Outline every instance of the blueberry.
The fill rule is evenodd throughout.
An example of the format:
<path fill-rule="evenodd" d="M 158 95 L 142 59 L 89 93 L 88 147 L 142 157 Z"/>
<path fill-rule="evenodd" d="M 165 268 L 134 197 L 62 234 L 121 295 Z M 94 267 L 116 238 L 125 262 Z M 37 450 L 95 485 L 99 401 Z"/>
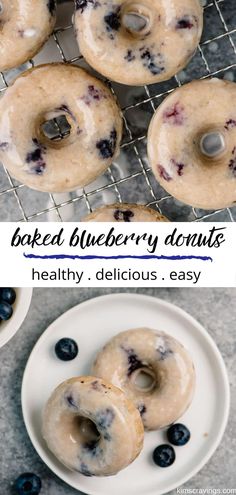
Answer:
<path fill-rule="evenodd" d="M 128 365 L 127 376 L 130 377 L 133 372 L 143 367 L 143 365 L 142 360 L 141 362 L 139 358 L 132 347 L 127 349 L 123 347 L 121 348 L 126 352 L 128 361 Z"/>
<path fill-rule="evenodd" d="M 55 0 L 48 0 L 47 6 L 49 11 L 51 15 L 53 15 L 56 8 L 56 4 Z"/>
<path fill-rule="evenodd" d="M 86 0 L 75 0 L 75 6 L 76 10 L 81 10 L 81 12 L 82 14 L 84 10 L 88 5 L 88 1 Z"/>
<path fill-rule="evenodd" d="M 120 13 L 120 8 L 118 8 L 116 12 L 111 12 L 103 18 L 106 24 L 106 27 L 108 31 L 114 30 L 117 31 L 119 30 L 121 25 L 119 11 Z"/>
<path fill-rule="evenodd" d="M 183 18 L 178 20 L 176 25 L 176 29 L 189 29 L 193 28 L 194 25 L 192 21 L 189 16 L 184 16 Z"/>
<path fill-rule="evenodd" d="M 134 213 L 130 210 L 125 210 L 117 209 L 114 211 L 114 215 L 113 215 L 116 221 L 119 221 L 130 222 L 132 217 L 134 217 Z"/>
<path fill-rule="evenodd" d="M 224 127 L 225 127 L 226 130 L 228 130 L 232 128 L 236 127 L 236 120 L 230 119 L 226 122 L 226 123 Z M 0 147 L 1 149 L 1 145 L 0 143 Z M 4 146 L 4 143 L 3 144 Z"/>
<path fill-rule="evenodd" d="M 128 49 L 127 52 L 126 56 L 124 56 L 124 59 L 128 61 L 129 62 L 130 62 L 136 59 L 135 55 L 134 55 L 132 50 Z"/>
<path fill-rule="evenodd" d="M 42 175 L 44 173 L 46 165 L 43 155 L 46 153 L 46 147 L 35 138 L 33 138 L 32 141 L 34 146 L 34 150 L 27 153 L 26 157 L 26 161 L 30 166 L 29 173 L 34 173 L 38 175 Z"/>
<path fill-rule="evenodd" d="M 4 150 L 3 151 L 7 149 L 9 147 L 9 143 L 7 142 L 0 142 L 0 149 Z M 1 9 L 0 12 L 1 14 Z"/>
<path fill-rule="evenodd" d="M 36 162 L 42 159 L 42 152 L 41 148 L 36 148 L 35 150 L 27 154 L 27 155 L 26 159 L 27 163 L 31 161 L 34 162 Z"/>
<path fill-rule="evenodd" d="M 58 358 L 64 361 L 68 361 L 72 360 L 77 356 L 78 352 L 78 348 L 77 344 L 73 339 L 67 338 L 63 338 L 59 340 L 55 346 L 55 352 Z"/>
<path fill-rule="evenodd" d="M 115 416 L 115 414 L 113 410 L 112 409 L 108 407 L 107 409 L 101 410 L 97 413 L 97 422 L 98 426 L 102 429 L 105 429 L 110 428 L 114 420 Z"/>
<path fill-rule="evenodd" d="M 82 474 L 85 476 L 90 477 L 94 475 L 90 472 L 90 471 L 87 465 L 83 462 L 81 462 L 80 468 L 79 470 L 81 473 Z"/>
<path fill-rule="evenodd" d="M 14 487 L 15 491 L 17 495 L 37 495 L 40 493 L 42 485 L 41 482 L 40 478 L 36 475 L 32 473 L 23 473 L 15 480 Z"/>
<path fill-rule="evenodd" d="M 175 459 L 175 452 L 173 447 L 167 444 L 164 444 L 157 446 L 153 453 L 153 460 L 155 464 L 161 467 L 168 467 L 174 463 Z"/>
<path fill-rule="evenodd" d="M 117 138 L 117 133 L 115 129 L 113 129 L 110 133 L 109 139 L 102 139 L 100 140 L 96 143 L 96 147 L 99 151 L 100 156 L 104 159 L 107 159 L 114 156 L 116 146 Z"/>
<path fill-rule="evenodd" d="M 96 0 L 75 0 L 75 6 L 76 10 L 80 10 L 82 14 L 83 13 L 85 9 L 89 6 L 90 6 L 95 9 L 100 5 L 98 1 Z"/>
<path fill-rule="evenodd" d="M 180 423 L 176 423 L 171 426 L 170 427 L 167 431 L 167 435 L 168 441 L 174 445 L 179 446 L 185 445 L 189 440 L 191 435 L 189 429 L 184 425 Z"/>
<path fill-rule="evenodd" d="M 148 49 L 140 49 L 141 53 L 141 58 L 143 61 L 143 66 L 149 69 L 150 72 L 154 75 L 159 74 L 164 71 L 163 61 L 161 56 L 162 55 L 158 53 L 157 55 L 152 54 Z M 157 65 L 156 63 L 157 60 Z"/>
<path fill-rule="evenodd" d="M 15 301 L 16 297 L 16 293 L 14 289 L 12 288 L 2 288 L 0 291 L 0 299 L 3 301 L 7 302 L 12 305 Z"/>
<path fill-rule="evenodd" d="M 146 413 L 147 409 L 145 405 L 144 404 L 140 404 L 138 407 L 139 412 L 142 417 L 145 413 Z"/>
<path fill-rule="evenodd" d="M 13 310 L 10 304 L 4 301 L 1 301 L 0 304 L 0 317 L 2 320 L 6 320 L 10 319 L 13 313 Z"/>

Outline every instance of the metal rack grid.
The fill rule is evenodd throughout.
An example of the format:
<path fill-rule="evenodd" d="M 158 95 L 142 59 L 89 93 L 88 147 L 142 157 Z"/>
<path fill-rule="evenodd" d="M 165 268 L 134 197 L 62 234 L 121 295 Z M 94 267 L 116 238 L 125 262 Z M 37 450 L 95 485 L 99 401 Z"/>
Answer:
<path fill-rule="evenodd" d="M 236 81 L 236 7 L 235 0 L 203 0 L 205 26 L 202 39 L 195 56 L 186 69 L 168 81 L 139 88 L 133 88 L 106 81 L 120 103 L 123 112 L 124 130 L 120 156 L 102 177 L 82 190 L 78 190 L 69 194 L 45 194 L 34 191 L 14 180 L 5 168 L 1 166 L 0 177 L 0 221 L 39 221 L 52 220 L 56 221 L 79 220 L 99 206 L 115 202 L 131 202 L 147 204 L 167 216 L 170 220 L 183 221 L 236 221 L 236 207 L 213 211 L 204 211 L 184 205 L 166 193 L 156 181 L 147 162 L 146 149 L 146 135 L 149 122 L 155 110 L 164 98 L 177 87 L 193 79 L 215 76 Z M 18 73 L 38 64 L 60 60 L 87 68 L 87 64 L 80 54 L 73 35 L 73 27 L 70 19 L 73 12 L 73 3 L 66 0 L 59 0 L 58 23 L 50 39 L 40 54 L 27 64 L 16 70 L 1 74 L 0 85 L 0 95 L 4 92 L 11 81 Z"/>

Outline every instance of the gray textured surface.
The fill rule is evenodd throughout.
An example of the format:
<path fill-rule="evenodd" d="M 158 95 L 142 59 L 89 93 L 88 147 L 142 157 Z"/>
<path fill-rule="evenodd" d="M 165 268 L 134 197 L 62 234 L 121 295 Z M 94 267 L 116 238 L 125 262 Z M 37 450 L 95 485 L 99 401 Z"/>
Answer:
<path fill-rule="evenodd" d="M 76 304 L 97 295 L 113 292 L 139 292 L 163 298 L 176 304 L 189 312 L 202 323 L 215 340 L 221 351 L 226 363 L 230 379 L 232 400 L 230 418 L 226 433 L 220 446 L 210 461 L 201 472 L 184 486 L 190 488 L 236 488 L 236 472 L 235 468 L 236 458 L 236 368 L 235 359 L 236 345 L 235 341 L 236 319 L 235 299 L 236 289 L 177 289 L 121 289 L 115 290 L 105 289 L 35 289 L 30 310 L 21 330 L 16 335 L 0 352 L 0 395 L 1 399 L 0 428 L 1 453 L 0 474 L 0 495 L 12 495 L 11 482 L 21 473 L 25 471 L 33 471 L 41 476 L 43 483 L 42 495 L 74 495 L 78 492 L 66 485 L 53 475 L 40 459 L 31 444 L 26 432 L 22 418 L 21 409 L 20 391 L 23 372 L 29 355 L 38 338 L 51 322 L 65 311 Z M 129 491 L 127 486 L 127 495 Z"/>
<path fill-rule="evenodd" d="M 104 204 L 110 204 L 119 200 L 126 202 L 152 204 L 152 208 L 159 207 L 163 214 L 173 221 L 193 221 L 196 217 L 215 221 L 225 221 L 236 220 L 236 207 L 231 208 L 231 216 L 229 210 L 220 211 L 216 213 L 199 209 L 194 212 L 192 208 L 179 202 L 168 195 L 155 179 L 148 164 L 146 148 L 146 134 L 153 112 L 159 105 L 170 90 L 193 80 L 215 74 L 220 78 L 236 81 L 236 13 L 235 0 L 201 0 L 204 7 L 204 28 L 200 47 L 186 68 L 168 81 L 143 87 L 130 87 L 115 83 L 111 85 L 117 97 L 124 114 L 125 121 L 121 153 L 109 170 L 94 182 L 84 189 L 65 194 L 55 194 L 50 198 L 48 194 L 31 190 L 14 180 L 12 186 L 0 163 L 0 221 L 17 221 L 23 219 L 38 221 L 57 220 L 61 217 L 64 221 L 81 220 L 88 212 L 88 208 L 93 210 Z M 59 49 L 59 44 L 63 52 L 64 61 L 71 61 L 92 71 L 80 55 L 71 24 L 71 18 L 73 11 L 73 1 L 61 0 L 58 12 L 57 27 L 61 29 L 57 33 L 57 40 L 52 36 L 38 55 L 32 60 L 35 65 L 42 63 L 62 60 L 62 53 Z M 14 79 L 17 73 L 18 69 L 5 73 L 5 77 L 8 84 Z M 28 62 L 18 70 L 23 71 L 32 66 Z M 0 78 L 0 90 L 6 86 Z M 67 205 L 73 198 L 73 204 Z"/>

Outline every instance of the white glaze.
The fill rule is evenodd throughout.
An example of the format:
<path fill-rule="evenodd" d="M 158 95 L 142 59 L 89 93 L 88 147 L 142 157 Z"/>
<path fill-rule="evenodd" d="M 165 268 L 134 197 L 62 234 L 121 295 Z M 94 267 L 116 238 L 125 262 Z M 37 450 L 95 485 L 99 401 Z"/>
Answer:
<path fill-rule="evenodd" d="M 64 382 L 55 389 L 47 403 L 43 416 L 43 435 L 49 448 L 62 463 L 69 468 L 88 476 L 108 476 L 113 475 L 130 464 L 139 454 L 142 448 L 144 432 L 142 422 L 139 414 L 132 402 L 128 400 L 123 392 L 109 383 L 94 377 L 84 377 L 72 378 Z M 91 428 L 91 423 L 97 427 L 96 434 Z"/>
<path fill-rule="evenodd" d="M 152 119 L 148 132 L 148 156 L 154 175 L 166 191 L 182 202 L 204 209 L 216 209 L 232 206 L 236 200 L 236 84 L 231 82 L 214 78 L 210 80 L 194 81 L 179 88 L 169 95 L 159 107 Z M 208 133 L 220 134 L 222 142 L 220 153 L 210 156 L 203 154 L 201 148 L 201 138 Z"/>
<path fill-rule="evenodd" d="M 2 0 L 1 3 L 3 8 L 0 12 L 0 71 L 8 70 L 22 64 L 32 58 L 40 49 L 50 35 L 55 24 L 56 16 L 56 2 L 48 0 Z"/>
<path fill-rule="evenodd" d="M 109 381 L 124 391 L 129 399 L 133 401 L 139 410 L 143 420 L 144 427 L 149 430 L 154 430 L 167 426 L 181 417 L 192 401 L 195 385 L 195 373 L 193 363 L 186 349 L 174 338 L 164 333 L 146 328 L 139 328 L 123 332 L 112 338 L 98 354 L 92 368 L 92 373 L 97 376 Z M 137 370 L 147 368 L 155 378 L 154 386 L 148 391 L 137 388 L 132 377 Z"/>
<path fill-rule="evenodd" d="M 150 84 L 168 79 L 181 70 L 188 62 L 194 54 L 201 36 L 203 23 L 202 10 L 198 0 L 181 1 L 177 0 L 142 0 L 138 1 L 126 0 L 76 0 L 76 10 L 74 20 L 76 34 L 80 50 L 87 62 L 99 72 L 110 79 L 127 85 L 137 85 Z M 144 29 L 126 29 L 126 13 L 136 13 L 149 21 Z"/>
<path fill-rule="evenodd" d="M 0 102 L 0 158 L 13 177 L 34 189 L 51 192 L 61 192 L 70 191 L 84 186 L 93 180 L 107 169 L 119 151 L 122 129 L 121 113 L 112 94 L 105 84 L 90 75 L 84 70 L 73 65 L 59 64 L 47 64 L 35 68 L 18 77 L 12 86 L 8 88 Z M 41 127 L 44 122 L 60 115 L 64 115 L 71 126 L 70 135 L 60 141 L 52 141 L 43 134 Z"/>

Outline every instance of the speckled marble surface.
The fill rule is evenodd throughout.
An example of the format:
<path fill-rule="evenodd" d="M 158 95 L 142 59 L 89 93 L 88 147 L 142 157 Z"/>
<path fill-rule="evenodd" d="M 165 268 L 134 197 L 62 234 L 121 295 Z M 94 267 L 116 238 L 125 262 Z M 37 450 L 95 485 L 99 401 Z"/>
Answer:
<path fill-rule="evenodd" d="M 21 329 L 16 335 L 0 352 L 0 395 L 1 399 L 0 418 L 1 461 L 0 466 L 0 495 L 13 495 L 11 483 L 20 473 L 27 471 L 33 471 L 41 477 L 43 482 L 42 495 L 73 495 L 80 493 L 65 484 L 52 474 L 37 455 L 28 438 L 22 418 L 20 393 L 22 377 L 27 360 L 32 349 L 38 338 L 52 321 L 74 305 L 98 295 L 114 292 L 138 292 L 162 298 L 178 305 L 190 313 L 204 325 L 216 342 L 225 360 L 228 371 L 231 388 L 231 406 L 230 419 L 222 443 L 208 464 L 193 478 L 186 484 L 184 488 L 235 488 L 236 482 L 236 472 L 235 468 L 236 458 L 236 366 L 235 362 L 236 344 L 235 336 L 236 322 L 236 314 L 235 303 L 236 289 L 176 289 L 120 289 L 116 290 L 106 289 L 35 289 L 30 310 Z M 127 495 L 129 491 L 127 486 Z"/>

